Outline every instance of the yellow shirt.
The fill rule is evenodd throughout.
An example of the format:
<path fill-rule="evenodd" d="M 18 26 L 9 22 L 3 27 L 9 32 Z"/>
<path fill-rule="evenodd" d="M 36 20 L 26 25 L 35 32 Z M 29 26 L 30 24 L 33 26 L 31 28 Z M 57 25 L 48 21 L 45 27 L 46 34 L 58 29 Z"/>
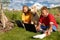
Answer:
<path fill-rule="evenodd" d="M 26 16 L 23 12 L 22 16 L 22 20 L 24 23 L 28 23 L 31 22 L 31 14 L 27 14 Z"/>

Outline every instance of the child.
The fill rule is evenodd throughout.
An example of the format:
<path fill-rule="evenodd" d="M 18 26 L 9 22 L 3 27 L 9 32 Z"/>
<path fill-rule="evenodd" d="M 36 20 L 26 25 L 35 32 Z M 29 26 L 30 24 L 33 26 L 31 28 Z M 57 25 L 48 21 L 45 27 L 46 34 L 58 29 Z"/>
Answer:
<path fill-rule="evenodd" d="M 22 29 L 25 25 L 23 24 L 28 24 L 26 25 L 31 24 L 31 21 L 32 15 L 28 6 L 24 5 L 22 11 L 22 21 L 18 20 L 16 20 L 16 22 L 18 26 L 18 27 L 22 27 Z"/>
<path fill-rule="evenodd" d="M 31 13 L 29 8 L 27 7 L 29 6 L 24 5 L 23 8 L 22 20 L 24 24 L 25 22 L 27 24 L 31 23 L 32 14 Z"/>
<path fill-rule="evenodd" d="M 29 6 L 24 5 L 23 7 L 23 11 L 22 18 L 23 26 L 26 30 L 34 32 L 36 32 L 36 31 L 35 29 L 34 31 L 35 27 L 32 21 L 32 13 L 28 7 Z"/>
<path fill-rule="evenodd" d="M 49 13 L 48 8 L 44 6 L 41 8 L 41 13 L 39 21 L 39 24 L 36 28 L 39 32 L 40 30 L 44 33 L 41 35 L 32 36 L 35 38 L 43 38 L 46 36 L 50 35 L 52 31 L 57 31 L 58 25 L 56 22 L 56 21 L 53 15 Z M 42 37 L 42 36 L 43 36 L 44 37 Z"/>

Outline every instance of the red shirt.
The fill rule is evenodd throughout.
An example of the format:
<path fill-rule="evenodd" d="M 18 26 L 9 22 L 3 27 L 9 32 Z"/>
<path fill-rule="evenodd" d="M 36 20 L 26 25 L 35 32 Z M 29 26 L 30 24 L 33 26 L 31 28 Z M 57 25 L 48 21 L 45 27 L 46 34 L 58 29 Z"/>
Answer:
<path fill-rule="evenodd" d="M 48 14 L 48 16 L 47 17 L 43 17 L 41 14 L 39 21 L 41 23 L 43 23 L 47 26 L 51 25 L 50 24 L 50 22 L 53 22 L 56 27 L 58 27 L 58 24 L 57 24 L 55 19 L 53 15 L 52 14 Z"/>

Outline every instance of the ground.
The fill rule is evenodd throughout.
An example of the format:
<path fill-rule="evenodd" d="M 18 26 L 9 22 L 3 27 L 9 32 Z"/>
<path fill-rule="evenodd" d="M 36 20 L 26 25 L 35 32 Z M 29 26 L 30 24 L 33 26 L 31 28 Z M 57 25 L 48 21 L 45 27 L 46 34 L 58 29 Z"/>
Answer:
<path fill-rule="evenodd" d="M 21 28 L 20 28 L 16 25 L 13 26 L 15 27 L 11 30 L 6 32 L 0 32 L 0 40 L 40 40 L 42 39 L 36 39 L 32 38 L 34 35 L 39 34 L 41 33 L 37 33 L 26 31 L 25 29 Z M 16 19 L 17 20 L 21 20 L 21 12 L 13 11 L 15 12 L 11 11 L 7 12 L 9 11 L 7 11 L 5 12 L 7 17 L 9 18 L 7 19 L 14 21 Z M 59 30 L 58 32 L 57 30 L 57 32 L 53 32 L 50 36 L 48 36 L 43 39 L 42 40 L 60 40 L 60 32 L 59 33 L 60 29 L 60 26 L 58 30 Z M 60 24 L 60 19 L 59 21 L 60 16 L 59 18 L 55 18 L 59 20 L 56 21 Z M 54 10 L 53 13 L 55 12 Z M 19 14 L 20 14 L 20 15 L 19 16 Z"/>
<path fill-rule="evenodd" d="M 20 28 L 16 26 L 17 27 L 15 27 L 11 30 L 7 32 L 3 33 L 0 33 L 0 40 L 40 40 L 42 39 L 35 39 L 31 37 L 37 34 L 41 34 L 40 33 L 36 33 L 27 31 L 25 29 L 21 28 Z M 56 31 L 58 32 L 54 32 L 49 36 L 43 39 L 42 40 L 60 40 L 60 32 Z"/>

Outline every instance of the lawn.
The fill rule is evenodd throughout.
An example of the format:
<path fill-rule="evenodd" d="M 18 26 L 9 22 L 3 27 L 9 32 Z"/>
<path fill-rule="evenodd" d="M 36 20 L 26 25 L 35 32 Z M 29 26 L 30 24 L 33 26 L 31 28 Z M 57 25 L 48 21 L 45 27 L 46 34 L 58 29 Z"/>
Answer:
<path fill-rule="evenodd" d="M 36 33 L 27 31 L 25 29 L 21 28 L 20 28 L 15 24 L 13 29 L 9 31 L 4 33 L 0 33 L 0 40 L 40 40 L 42 39 L 35 39 L 31 37 L 37 34 L 41 34 L 40 33 Z M 17 11 L 11 12 L 12 11 L 7 12 L 9 11 L 5 11 L 5 13 L 9 20 L 13 20 L 13 21 L 17 20 L 21 20 L 21 12 L 15 12 Z M 42 40 L 60 40 L 60 32 L 56 31 L 58 32 L 54 32 L 49 36 L 43 39 Z M 58 19 L 58 21 L 59 21 L 59 20 Z"/>
<path fill-rule="evenodd" d="M 40 34 L 38 33 L 30 32 L 25 30 L 22 28 L 20 28 L 16 26 L 17 27 L 15 27 L 11 30 L 5 33 L 0 33 L 0 40 L 42 40 L 40 39 L 34 39 L 31 37 L 37 34 Z M 43 39 L 44 40 L 60 40 L 60 32 L 53 32 L 51 35 Z"/>

